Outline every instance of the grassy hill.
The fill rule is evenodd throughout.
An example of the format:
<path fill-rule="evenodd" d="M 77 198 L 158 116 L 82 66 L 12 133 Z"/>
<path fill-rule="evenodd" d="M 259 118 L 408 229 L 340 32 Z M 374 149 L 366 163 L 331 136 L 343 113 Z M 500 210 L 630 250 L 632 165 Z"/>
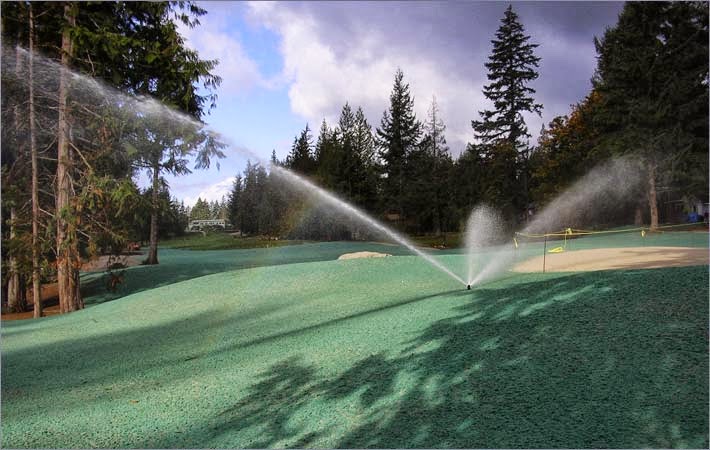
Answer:
<path fill-rule="evenodd" d="M 106 302 L 96 294 L 93 307 L 68 315 L 2 325 L 2 447 L 472 447 L 708 447 L 708 267 L 582 273 L 518 275 L 468 291 L 413 256 L 337 261 L 332 256 L 367 246 L 337 243 L 223 252 L 162 251 L 160 266 L 129 268 L 134 285 L 119 301 Z M 441 254 L 440 260 L 453 268 L 463 265 L 463 255 Z"/>

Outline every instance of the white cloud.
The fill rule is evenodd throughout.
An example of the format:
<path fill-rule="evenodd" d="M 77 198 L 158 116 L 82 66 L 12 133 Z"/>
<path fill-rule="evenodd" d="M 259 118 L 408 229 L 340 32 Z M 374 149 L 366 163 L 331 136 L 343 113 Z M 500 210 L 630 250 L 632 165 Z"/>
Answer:
<path fill-rule="evenodd" d="M 277 85 L 277 81 L 264 78 L 257 64 L 247 53 L 238 38 L 229 32 L 228 23 L 224 16 L 216 14 L 207 14 L 201 21 L 201 26 L 192 29 L 179 23 L 179 32 L 185 39 L 187 46 L 197 51 L 202 59 L 212 60 L 217 59 L 219 63 L 213 72 L 223 78 L 218 92 L 223 95 L 232 95 L 248 92 L 256 88 L 271 88 Z"/>
<path fill-rule="evenodd" d="M 330 45 L 320 39 L 319 25 L 311 16 L 284 8 L 274 3 L 250 3 L 251 16 L 282 36 L 281 49 L 284 60 L 284 76 L 290 84 L 289 97 L 292 111 L 306 119 L 316 129 L 323 118 L 334 125 L 346 100 L 354 107 L 361 106 L 374 128 L 378 126 L 383 112 L 388 106 L 396 69 L 401 67 L 415 101 L 415 111 L 419 120 L 424 120 L 434 94 L 447 127 L 447 137 L 452 150 L 458 153 L 473 136 L 470 123 L 486 101 L 481 92 L 483 83 L 468 79 L 463 79 L 436 66 L 434 61 L 412 51 L 387 44 L 386 37 L 374 30 L 362 31 L 349 42 L 350 47 L 344 52 L 338 52 Z"/>
<path fill-rule="evenodd" d="M 192 207 L 196 202 L 198 198 L 211 202 L 212 201 L 221 201 L 223 197 L 229 198 L 229 194 L 232 188 L 235 178 L 236 177 L 230 177 L 210 185 L 199 192 L 197 196 L 186 195 L 183 199 L 185 205 Z"/>

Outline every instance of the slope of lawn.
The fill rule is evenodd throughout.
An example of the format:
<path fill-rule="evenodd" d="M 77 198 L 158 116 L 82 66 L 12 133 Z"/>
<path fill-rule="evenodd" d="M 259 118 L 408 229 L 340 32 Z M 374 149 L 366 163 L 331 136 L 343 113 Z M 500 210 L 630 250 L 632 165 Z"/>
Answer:
<path fill-rule="evenodd" d="M 148 289 L 65 316 L 4 324 L 2 328 L 2 447 L 221 447 L 497 447 L 708 447 L 708 268 L 704 266 L 667 269 L 514 276 L 467 291 L 413 256 L 387 258 L 312 262 L 225 271 Z M 208 252 L 187 252 L 197 270 L 213 256 Z M 461 264 L 462 255 L 442 255 L 441 261 L 453 267 Z"/>
<path fill-rule="evenodd" d="M 168 248 L 160 248 L 158 254 L 160 265 L 132 267 L 123 270 L 123 281 L 112 291 L 107 290 L 107 274 L 100 272 L 84 274 L 82 278 L 82 290 L 87 306 L 123 297 L 127 295 L 211 274 L 238 269 L 305 262 L 335 260 L 341 255 L 348 252 L 371 251 L 400 255 L 411 254 L 405 249 L 395 245 L 365 242 L 328 242 L 326 243 L 308 243 L 300 245 L 223 250 L 201 250 L 197 251 Z M 214 235 L 207 235 L 203 241 L 196 237 L 188 241 L 200 249 L 208 247 L 215 242 Z"/>

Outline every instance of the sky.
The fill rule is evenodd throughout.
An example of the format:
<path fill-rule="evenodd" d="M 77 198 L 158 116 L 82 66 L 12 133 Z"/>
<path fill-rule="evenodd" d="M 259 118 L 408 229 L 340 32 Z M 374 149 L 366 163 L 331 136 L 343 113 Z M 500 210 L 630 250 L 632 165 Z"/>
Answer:
<path fill-rule="evenodd" d="M 481 92 L 488 81 L 485 65 L 492 50 L 491 42 L 506 8 L 511 4 L 532 43 L 539 44 L 534 53 L 540 57 L 539 78 L 529 85 L 536 90 L 535 100 L 544 105 L 542 115 L 524 115 L 534 144 L 543 123 L 566 113 L 589 93 L 596 62 L 594 36 L 601 37 L 607 27 L 614 26 L 623 5 L 619 2 L 494 2 L 443 1 L 435 2 L 198 2 L 208 13 L 197 28 L 179 28 L 188 46 L 198 51 L 201 58 L 220 60 L 215 72 L 222 77 L 217 104 L 203 120 L 230 142 L 225 158 L 214 162 L 211 168 L 180 177 L 168 177 L 172 195 L 192 206 L 198 197 L 216 201 L 229 192 L 234 176 L 245 167 L 247 159 L 269 158 L 273 149 L 281 160 L 287 155 L 295 137 L 308 123 L 315 142 L 322 119 L 333 125 L 346 101 L 354 108 L 361 106 L 374 131 L 387 108 L 396 70 L 400 68 L 413 96 L 417 118 L 424 120 L 434 95 L 447 128 L 446 136 L 452 155 L 457 156 L 473 138 L 471 121 L 479 118 L 479 112 L 491 106 Z"/>

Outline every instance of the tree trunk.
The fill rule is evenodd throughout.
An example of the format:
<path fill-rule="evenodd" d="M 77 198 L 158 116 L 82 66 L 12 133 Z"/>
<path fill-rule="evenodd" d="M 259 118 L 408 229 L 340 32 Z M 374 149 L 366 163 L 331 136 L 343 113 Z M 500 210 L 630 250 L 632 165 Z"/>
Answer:
<path fill-rule="evenodd" d="M 151 214 L 150 243 L 149 254 L 146 264 L 154 265 L 155 264 L 159 264 L 157 255 L 158 251 L 158 224 L 159 202 L 159 164 L 155 164 L 153 168 L 153 180 Z"/>
<path fill-rule="evenodd" d="M 650 212 L 650 229 L 654 230 L 658 228 L 658 220 L 659 218 L 657 201 L 656 180 L 657 163 L 651 161 L 648 165 L 648 197 Z"/>
<path fill-rule="evenodd" d="M 12 251 L 9 256 L 8 261 L 8 285 L 7 298 L 8 306 L 11 312 L 23 312 L 26 308 L 25 295 L 20 277 L 17 258 Z M 21 146 L 20 138 L 21 120 L 20 108 L 17 103 L 14 107 L 14 121 L 17 149 L 17 159 L 22 158 L 20 150 Z M 10 235 L 10 240 L 16 239 L 17 221 L 17 211 L 15 206 L 10 207 L 10 219 L 9 223 Z M 15 75 L 20 79 L 21 75 L 22 60 L 19 45 L 21 36 L 18 28 L 16 56 L 16 71 Z"/>
<path fill-rule="evenodd" d="M 643 217 L 641 205 L 637 205 L 635 209 L 634 222 L 635 226 L 639 226 L 643 225 Z"/>
<path fill-rule="evenodd" d="M 17 257 L 13 255 L 9 255 L 8 286 L 8 291 L 7 295 L 8 305 L 10 312 L 22 312 L 26 310 L 26 296 L 24 290 L 24 283 L 22 282 L 18 268 Z M 17 217 L 16 208 L 12 207 L 10 210 L 10 239 L 12 240 L 16 238 L 16 223 Z"/>
<path fill-rule="evenodd" d="M 30 1 L 29 6 L 29 56 L 28 64 L 29 94 L 29 131 L 32 175 L 31 176 L 32 231 L 32 286 L 34 310 L 34 318 L 42 317 L 41 288 L 40 278 L 39 219 L 38 175 L 34 99 L 34 78 L 33 63 L 34 41 L 34 20 L 32 3 Z"/>
<path fill-rule="evenodd" d="M 58 95 L 58 152 L 56 201 L 57 227 L 57 271 L 60 312 L 65 313 L 84 308 L 79 288 L 79 281 L 78 270 L 80 263 L 76 238 L 75 225 L 71 224 L 72 168 L 73 164 L 71 150 L 69 146 L 67 102 L 69 76 L 67 72 L 72 54 L 73 48 L 70 32 L 71 27 L 75 26 L 75 17 L 72 3 L 66 3 L 64 9 L 64 17 L 66 21 L 66 25 L 62 34 L 62 44 L 61 67 Z"/>

